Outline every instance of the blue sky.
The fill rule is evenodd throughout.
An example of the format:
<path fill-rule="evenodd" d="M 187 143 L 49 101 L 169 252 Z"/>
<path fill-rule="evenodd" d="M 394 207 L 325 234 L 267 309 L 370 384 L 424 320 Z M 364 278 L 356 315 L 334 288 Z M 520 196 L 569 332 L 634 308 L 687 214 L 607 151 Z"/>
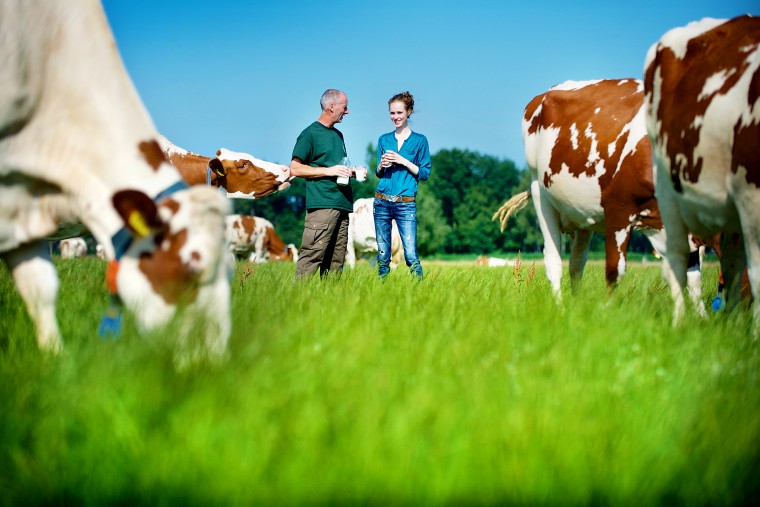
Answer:
<path fill-rule="evenodd" d="M 525 162 L 520 131 L 521 112 L 532 97 L 563 81 L 641 76 L 646 51 L 666 30 L 705 17 L 732 17 L 743 14 L 760 15 L 760 1 L 739 0 L 547 1 L 450 0 L 393 2 L 276 0 L 226 1 L 103 0 L 104 6 L 125 64 L 159 131 L 180 147 L 208 156 L 223 147 L 287 165 L 298 133 L 319 116 L 319 98 L 326 88 L 338 88 L 348 93 L 350 114 L 337 127 L 344 133 L 348 152 L 354 163 L 364 163 L 366 146 L 391 129 L 386 103 L 393 94 L 407 90 L 414 94 L 416 112 L 411 119 L 412 129 L 427 135 L 432 152 L 456 147 L 512 160 L 521 168 Z"/>

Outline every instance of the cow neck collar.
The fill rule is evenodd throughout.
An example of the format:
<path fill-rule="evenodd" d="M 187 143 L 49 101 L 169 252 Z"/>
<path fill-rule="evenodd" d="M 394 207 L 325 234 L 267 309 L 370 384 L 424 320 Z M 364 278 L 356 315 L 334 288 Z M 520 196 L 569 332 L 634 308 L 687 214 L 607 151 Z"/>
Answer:
<path fill-rule="evenodd" d="M 132 243 L 134 239 L 132 235 L 125 225 L 113 235 L 111 240 L 114 248 L 114 256 L 116 261 L 118 262 L 126 252 Z M 180 180 L 160 192 L 152 199 L 154 203 L 159 203 L 160 201 L 177 192 L 184 189 L 189 188 L 187 184 L 184 180 Z"/>

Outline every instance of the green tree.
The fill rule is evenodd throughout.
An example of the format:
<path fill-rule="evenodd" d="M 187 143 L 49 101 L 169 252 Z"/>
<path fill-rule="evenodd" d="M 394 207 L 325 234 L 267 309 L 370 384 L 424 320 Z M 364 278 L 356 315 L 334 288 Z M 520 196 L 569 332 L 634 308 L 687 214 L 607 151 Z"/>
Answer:
<path fill-rule="evenodd" d="M 418 253 L 422 256 L 426 256 L 441 252 L 445 244 L 447 237 L 451 231 L 451 227 L 447 223 L 443 215 L 440 202 L 432 194 L 423 182 L 418 188 L 417 203 L 418 224 L 417 229 Z"/>
<path fill-rule="evenodd" d="M 503 251 L 513 252 L 517 251 L 530 252 L 541 252 L 543 247 L 543 237 L 540 230 L 533 203 L 531 200 L 522 211 L 512 216 L 506 224 L 503 233 Z M 514 195 L 524 191 L 530 191 L 531 178 L 529 170 L 520 170 L 518 174 L 517 184 L 513 187 L 511 191 L 505 194 L 498 206 L 500 206 Z M 497 218 L 493 223 L 496 229 L 500 230 L 501 225 Z"/>
<path fill-rule="evenodd" d="M 440 151 L 433 156 L 433 170 L 429 183 L 430 189 L 440 203 L 443 215 L 450 228 L 444 246 L 445 251 L 453 253 L 484 253 L 504 249 L 506 240 L 491 220 L 493 214 L 509 195 L 519 182 L 519 173 L 511 160 L 500 160 L 495 157 L 466 150 L 453 149 Z"/>

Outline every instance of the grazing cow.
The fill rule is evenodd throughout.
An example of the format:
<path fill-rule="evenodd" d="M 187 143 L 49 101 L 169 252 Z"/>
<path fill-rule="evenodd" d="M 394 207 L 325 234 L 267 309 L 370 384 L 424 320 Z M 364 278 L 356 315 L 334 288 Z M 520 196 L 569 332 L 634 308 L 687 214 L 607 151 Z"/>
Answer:
<path fill-rule="evenodd" d="M 76 237 L 74 238 L 68 238 L 60 241 L 59 246 L 61 254 L 61 258 L 66 259 L 72 259 L 86 256 L 88 252 L 86 243 L 84 239 L 80 237 Z"/>
<path fill-rule="evenodd" d="M 298 262 L 298 251 L 294 244 L 285 244 L 275 230 L 270 221 L 260 217 L 236 214 L 227 216 L 225 236 L 230 248 L 231 252 L 237 256 L 242 256 L 253 262 L 281 261 Z"/>
<path fill-rule="evenodd" d="M 482 256 L 481 254 L 476 260 L 476 266 L 495 267 L 504 267 L 506 266 L 511 267 L 515 266 L 515 261 L 513 260 L 501 258 Z"/>
<path fill-rule="evenodd" d="M 288 188 L 292 179 L 289 166 L 276 164 L 258 159 L 248 154 L 221 149 L 216 152 L 216 156 L 212 158 L 193 153 L 178 147 L 160 135 L 159 142 L 170 163 L 179 171 L 185 181 L 190 185 L 209 185 L 225 190 L 229 198 L 242 198 L 257 199 Z"/>
<path fill-rule="evenodd" d="M 345 264 L 353 269 L 358 258 L 366 258 L 373 267 L 376 263 L 378 250 L 374 222 L 374 198 L 364 198 L 355 200 L 353 207 L 354 211 L 349 216 L 348 243 Z M 392 224 L 392 237 L 391 246 L 392 250 L 391 267 L 393 270 L 404 261 L 404 253 L 401 238 L 395 220 Z"/>
<path fill-rule="evenodd" d="M 500 215 L 502 231 L 509 216 L 526 205 L 528 200 L 533 199 L 544 241 L 544 260 L 548 279 L 556 296 L 561 299 L 560 285 L 562 270 L 560 251 L 560 237 L 563 232 L 571 234 L 572 239 L 569 266 L 572 288 L 576 288 L 582 277 L 593 232 L 605 233 L 606 277 L 608 287 L 613 287 L 625 272 L 627 247 L 632 229 L 639 229 L 647 236 L 655 249 L 661 253 L 664 248 L 664 237 L 654 192 L 651 146 L 645 130 L 642 81 L 633 79 L 576 82 L 569 81 L 554 87 L 530 101 L 525 110 L 522 127 L 527 162 L 531 171 L 532 181 L 530 190 L 514 196 L 495 213 L 493 219 Z M 697 254 L 693 258 L 692 296 L 697 302 L 701 299 L 701 278 Z"/>
<path fill-rule="evenodd" d="M 666 258 L 671 268 L 663 271 L 674 299 L 674 323 L 681 319 L 685 311 L 682 290 L 686 279 L 687 231 L 706 238 L 720 232 L 721 268 L 728 287 L 726 303 L 729 308 L 739 303 L 740 277 L 746 265 L 752 294 L 756 299 L 760 290 L 760 124 L 760 17 L 743 16 L 730 20 L 705 19 L 669 31 L 648 50 L 645 63 L 646 123 L 656 162 L 656 190 L 667 238 Z M 754 305 L 755 330 L 760 329 L 760 306 Z"/>
<path fill-rule="evenodd" d="M 58 351 L 63 347 L 56 319 L 58 280 L 46 240 L 65 218 L 76 217 L 104 247 L 109 260 L 110 287 L 132 313 L 139 329 L 152 329 L 169 321 L 180 304 L 187 309 L 179 340 L 186 343 L 192 332 L 194 347 L 180 349 L 179 361 L 192 359 L 203 353 L 217 358 L 225 353 L 230 330 L 230 265 L 224 242 L 223 218 L 230 208 L 227 200 L 212 188 L 185 185 L 176 169 L 169 164 L 157 141 L 158 134 L 124 67 L 100 2 L 93 0 L 0 1 L 0 150 L 0 256 L 8 265 L 36 327 L 38 344 L 43 350 Z"/>

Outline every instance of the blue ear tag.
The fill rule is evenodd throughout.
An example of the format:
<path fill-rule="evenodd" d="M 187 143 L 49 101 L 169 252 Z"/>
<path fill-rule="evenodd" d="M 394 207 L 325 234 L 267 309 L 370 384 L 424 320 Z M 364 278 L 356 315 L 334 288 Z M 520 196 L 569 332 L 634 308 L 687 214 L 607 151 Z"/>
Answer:
<path fill-rule="evenodd" d="M 108 341 L 113 341 L 117 340 L 120 334 L 122 326 L 122 316 L 118 301 L 115 297 L 111 297 L 111 301 L 108 308 L 99 325 L 98 332 L 101 339 Z"/>

